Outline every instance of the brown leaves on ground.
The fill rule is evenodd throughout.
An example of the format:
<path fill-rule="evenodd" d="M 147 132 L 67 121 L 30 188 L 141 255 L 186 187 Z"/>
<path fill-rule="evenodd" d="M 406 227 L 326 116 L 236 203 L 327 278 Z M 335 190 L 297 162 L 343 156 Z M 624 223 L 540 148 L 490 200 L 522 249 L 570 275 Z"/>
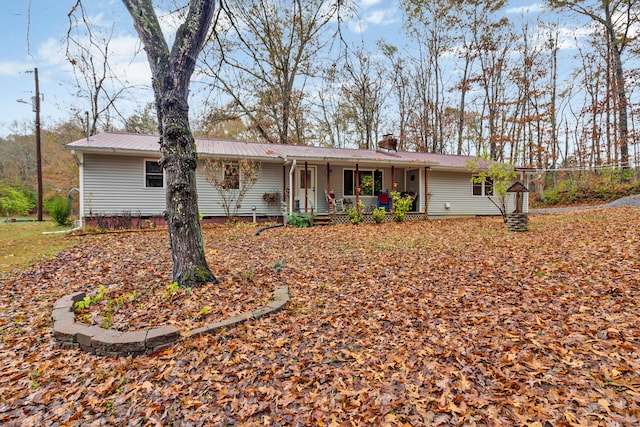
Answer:
<path fill-rule="evenodd" d="M 621 426 L 637 424 L 640 413 L 640 212 L 635 208 L 532 217 L 530 233 L 508 233 L 498 218 L 350 225 L 306 229 L 276 228 L 255 236 L 255 228 L 216 227 L 204 229 L 209 264 L 223 283 L 218 290 L 208 287 L 171 295 L 169 287 L 171 264 L 166 232 L 83 237 L 79 246 L 0 284 L 2 342 L 0 346 L 0 423 L 26 425 L 126 424 L 131 425 L 416 425 Z M 167 351 L 150 356 L 115 360 L 93 357 L 80 351 L 56 349 L 51 332 L 50 310 L 57 297 L 79 290 L 95 293 L 102 284 L 109 295 L 141 293 L 134 304 L 124 304 L 116 323 L 122 327 L 167 321 L 183 329 L 261 304 L 284 279 L 293 296 L 289 307 L 278 314 L 204 337 L 186 339 Z M 288 264 L 276 275 L 273 264 L 285 258 Z"/>

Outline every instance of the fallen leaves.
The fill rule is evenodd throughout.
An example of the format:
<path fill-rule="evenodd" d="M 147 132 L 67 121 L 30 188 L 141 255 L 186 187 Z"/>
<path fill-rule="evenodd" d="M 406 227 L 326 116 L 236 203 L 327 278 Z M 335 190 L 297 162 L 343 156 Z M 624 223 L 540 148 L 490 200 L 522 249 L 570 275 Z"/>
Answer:
<path fill-rule="evenodd" d="M 307 229 L 275 228 L 255 237 L 253 228 L 217 226 L 204 229 L 208 261 L 223 284 L 173 294 L 169 291 L 170 255 L 165 232 L 84 237 L 81 244 L 0 284 L 0 331 L 0 422 L 7 424 L 66 424 L 301 425 L 632 425 L 640 418 L 640 238 L 638 209 L 617 209 L 531 218 L 529 233 L 507 233 L 499 219 L 491 218 L 404 223 L 345 225 Z M 124 329 L 169 321 L 184 330 L 260 304 L 284 281 L 290 288 L 292 300 L 286 311 L 207 336 L 188 338 L 171 348 L 151 356 L 113 360 L 93 357 L 80 351 L 57 349 L 51 335 L 50 307 L 59 296 L 75 291 L 96 292 L 102 284 L 113 302 L 120 296 L 140 294 L 132 303 L 126 302 L 110 320 Z M 285 258 L 287 264 L 277 275 L 272 266 Z"/>

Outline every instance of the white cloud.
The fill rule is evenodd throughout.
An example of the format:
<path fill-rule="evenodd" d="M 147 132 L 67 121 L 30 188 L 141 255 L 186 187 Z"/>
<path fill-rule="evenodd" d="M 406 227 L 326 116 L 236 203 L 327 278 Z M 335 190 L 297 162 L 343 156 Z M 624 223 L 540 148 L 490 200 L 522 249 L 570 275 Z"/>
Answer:
<path fill-rule="evenodd" d="M 504 12 L 507 14 L 516 14 L 521 15 L 531 13 L 541 13 L 548 10 L 548 7 L 541 3 L 534 3 L 529 5 L 523 5 L 515 7 L 509 8 Z"/>
<path fill-rule="evenodd" d="M 387 26 L 396 24 L 401 21 L 397 16 L 397 9 L 377 9 L 371 11 L 360 19 L 351 21 L 349 26 L 352 32 L 362 34 L 371 26 Z"/>
<path fill-rule="evenodd" d="M 14 77 L 23 74 L 27 70 L 31 70 L 34 66 L 25 62 L 11 61 L 0 61 L 0 76 L 8 77 L 9 76 Z"/>
<path fill-rule="evenodd" d="M 378 5 L 379 4 L 383 1 L 381 0 L 361 0 L 360 3 L 360 5 L 363 9 L 366 8 Z"/>

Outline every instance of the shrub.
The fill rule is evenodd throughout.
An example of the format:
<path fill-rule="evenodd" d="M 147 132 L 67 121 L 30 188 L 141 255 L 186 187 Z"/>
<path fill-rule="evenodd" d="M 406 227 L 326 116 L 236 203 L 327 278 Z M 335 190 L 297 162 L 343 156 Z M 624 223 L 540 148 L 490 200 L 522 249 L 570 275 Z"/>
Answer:
<path fill-rule="evenodd" d="M 26 192 L 15 189 L 0 182 L 0 213 L 7 215 L 13 214 L 20 215 L 27 215 L 35 205 L 31 200 Z"/>
<path fill-rule="evenodd" d="M 380 223 L 384 221 L 386 217 L 386 211 L 384 207 L 376 207 L 372 212 L 372 216 L 373 218 L 376 223 Z"/>
<path fill-rule="evenodd" d="M 305 228 L 311 226 L 312 214 L 300 214 L 293 211 L 288 217 L 287 224 L 296 227 Z"/>
<path fill-rule="evenodd" d="M 364 220 L 364 216 L 362 212 L 364 209 L 364 203 L 360 199 L 357 207 L 353 207 L 347 210 L 347 216 L 351 224 L 356 225 L 363 221 Z"/>
<path fill-rule="evenodd" d="M 53 219 L 60 225 L 66 225 L 70 224 L 69 218 L 71 213 L 71 209 L 70 202 L 68 199 L 58 195 L 56 195 L 47 201 L 46 206 L 45 206 Z"/>
<path fill-rule="evenodd" d="M 392 191 L 391 195 L 393 202 L 393 220 L 396 222 L 403 222 L 405 219 L 405 214 L 411 209 L 413 202 L 413 198 L 409 196 L 401 197 L 400 193 L 396 191 Z"/>

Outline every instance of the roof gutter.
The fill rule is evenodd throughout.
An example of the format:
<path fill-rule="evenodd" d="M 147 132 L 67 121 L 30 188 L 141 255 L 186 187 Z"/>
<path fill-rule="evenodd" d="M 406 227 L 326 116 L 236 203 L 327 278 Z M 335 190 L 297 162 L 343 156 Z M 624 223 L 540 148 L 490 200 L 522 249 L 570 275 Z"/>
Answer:
<path fill-rule="evenodd" d="M 299 156 L 296 158 L 305 161 L 325 162 L 344 164 L 342 163 L 377 164 L 400 165 L 423 166 L 439 166 L 439 163 L 431 162 L 396 159 L 376 159 L 352 157 L 337 158 L 335 157 L 315 157 Z M 297 161 L 295 157 L 293 161 Z"/>

